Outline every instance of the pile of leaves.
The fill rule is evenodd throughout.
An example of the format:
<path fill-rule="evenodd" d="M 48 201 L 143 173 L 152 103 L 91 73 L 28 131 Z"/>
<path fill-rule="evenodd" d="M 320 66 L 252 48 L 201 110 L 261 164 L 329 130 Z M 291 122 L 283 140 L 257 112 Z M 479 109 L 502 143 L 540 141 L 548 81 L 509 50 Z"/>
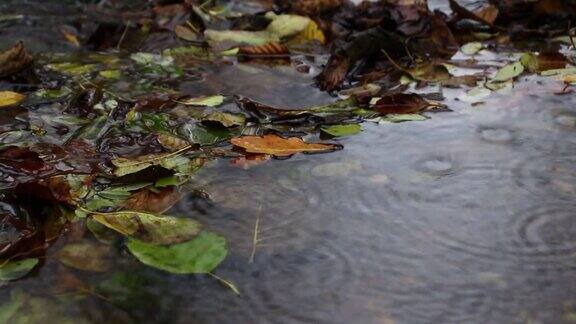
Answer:
<path fill-rule="evenodd" d="M 0 281 L 18 280 L 42 264 L 50 246 L 63 237 L 66 243 L 54 254 L 65 266 L 84 271 L 107 271 L 111 266 L 108 255 L 118 247 L 145 265 L 177 274 L 211 274 L 227 256 L 226 238 L 207 230 L 190 215 L 165 215 L 181 197 L 182 188 L 192 185 L 196 171 L 214 159 L 228 159 L 235 165 L 246 167 L 295 154 L 332 152 L 343 148 L 338 138 L 362 132 L 362 121 L 391 122 L 427 120 L 426 112 L 449 110 L 442 102 L 442 88 L 462 88 L 461 100 L 478 105 L 490 94 L 512 88 L 519 78 L 530 75 L 558 78 L 558 94 L 568 94 L 576 80 L 572 31 L 576 1 L 487 1 L 479 7 L 468 7 L 451 0 L 452 14 L 429 10 L 426 1 L 384 1 L 353 4 L 345 0 L 253 1 L 259 12 L 244 12 L 236 2 L 216 1 L 157 1 L 144 1 L 127 11 L 124 4 L 113 2 L 89 9 L 94 18 L 87 26 L 62 26 L 62 40 L 75 50 L 68 53 L 29 53 L 21 41 L 0 54 L 0 109 L 3 114 L 0 135 L 0 188 L 2 227 L 0 243 Z M 276 107 L 231 93 L 209 93 L 196 97 L 179 91 L 180 83 L 200 78 L 222 66 L 239 65 L 286 66 L 315 78 L 318 86 L 338 97 L 325 105 L 295 108 Z M 507 53 L 504 59 L 484 59 L 489 52 Z M 86 229 L 89 237 L 64 234 L 78 232 L 78 228 Z"/>

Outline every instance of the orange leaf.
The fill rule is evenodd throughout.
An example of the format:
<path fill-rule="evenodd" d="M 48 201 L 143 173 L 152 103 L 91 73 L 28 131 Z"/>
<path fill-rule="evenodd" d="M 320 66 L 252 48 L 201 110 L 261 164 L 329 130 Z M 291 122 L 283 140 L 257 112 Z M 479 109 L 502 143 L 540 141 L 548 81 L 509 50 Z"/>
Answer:
<path fill-rule="evenodd" d="M 328 152 L 342 148 L 340 146 L 332 144 L 325 144 L 307 143 L 297 137 L 285 138 L 271 134 L 263 136 L 245 136 L 231 139 L 231 142 L 236 146 L 243 148 L 249 153 L 260 153 L 278 156 L 289 156 L 297 153 Z"/>

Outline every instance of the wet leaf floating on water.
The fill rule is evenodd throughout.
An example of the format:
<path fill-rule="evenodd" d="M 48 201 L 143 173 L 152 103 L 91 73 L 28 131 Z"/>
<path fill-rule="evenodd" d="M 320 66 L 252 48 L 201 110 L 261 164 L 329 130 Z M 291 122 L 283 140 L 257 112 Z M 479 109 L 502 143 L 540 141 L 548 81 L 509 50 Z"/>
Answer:
<path fill-rule="evenodd" d="M 90 217 L 96 221 L 121 234 L 150 244 L 165 245 L 173 244 L 188 241 L 197 236 L 201 229 L 201 224 L 196 221 L 189 218 L 181 218 L 141 212 L 131 211 L 120 211 L 122 212 L 102 213 L 91 213 Z"/>
<path fill-rule="evenodd" d="M 157 135 L 158 141 L 165 149 L 172 151 L 177 151 L 186 147 L 190 145 L 191 144 L 187 141 L 175 136 L 169 134 L 161 133 Z"/>
<path fill-rule="evenodd" d="M 171 169 L 174 167 L 173 162 L 171 159 L 176 157 L 185 151 L 190 148 L 190 145 L 172 153 L 164 154 L 154 154 L 142 156 L 138 157 L 134 159 L 122 158 L 116 158 L 111 161 L 115 168 L 114 174 L 119 177 L 138 172 L 155 165 L 166 167 L 167 169 Z"/>
<path fill-rule="evenodd" d="M 521 75 L 524 71 L 524 65 L 520 62 L 516 62 L 514 63 L 508 64 L 504 66 L 499 70 L 498 70 L 496 74 L 492 79 L 492 81 L 499 82 L 505 82 L 511 80 Z"/>
<path fill-rule="evenodd" d="M 438 106 L 438 104 L 429 102 L 417 94 L 408 94 L 400 93 L 385 96 L 379 99 L 372 107 L 372 109 L 382 114 L 411 114 L 421 112 L 432 106 Z"/>
<path fill-rule="evenodd" d="M 471 56 L 477 54 L 483 47 L 482 43 L 478 42 L 472 42 L 466 44 L 461 47 L 461 52 L 466 55 Z"/>
<path fill-rule="evenodd" d="M 23 95 L 19 93 L 11 91 L 0 91 L 0 107 L 5 107 L 17 105 L 22 102 L 25 98 L 25 95 Z"/>
<path fill-rule="evenodd" d="M 58 252 L 57 256 L 58 260 L 67 266 L 80 270 L 99 272 L 104 272 L 110 269 L 112 264 L 110 256 L 112 251 L 110 247 L 86 241 L 86 242 L 71 243 L 65 246 Z"/>
<path fill-rule="evenodd" d="M 31 64 L 33 60 L 26 50 L 22 42 L 19 42 L 11 48 L 1 53 L 0 54 L 0 78 L 10 76 L 15 74 L 21 71 L 27 67 Z"/>
<path fill-rule="evenodd" d="M 129 250 L 138 260 L 147 265 L 152 267 L 173 273 L 182 274 L 204 274 L 212 272 L 225 258 L 227 254 L 226 241 L 223 237 L 217 235 L 209 232 L 203 231 L 193 240 L 183 243 L 166 246 L 161 246 L 147 243 L 133 239 L 130 239 L 126 244 Z"/>
<path fill-rule="evenodd" d="M 451 78 L 451 74 L 449 73 L 447 68 L 443 65 L 432 62 L 426 63 L 419 64 L 413 68 L 409 69 L 408 72 L 413 79 L 422 81 L 431 82 L 437 82 L 447 80 Z"/>
<path fill-rule="evenodd" d="M 380 123 L 397 123 L 413 121 L 424 121 L 428 119 L 427 117 L 419 114 L 387 114 L 387 115 L 373 119 L 372 121 L 374 121 Z"/>
<path fill-rule="evenodd" d="M 225 97 L 221 95 L 216 95 L 212 96 L 207 96 L 187 99 L 179 102 L 185 105 L 194 106 L 200 106 L 213 107 L 221 105 L 224 101 Z"/>
<path fill-rule="evenodd" d="M 23 277 L 27 274 L 38 264 L 39 260 L 34 258 L 15 261 L 7 261 L 3 262 L 0 266 L 0 281 L 7 281 L 19 279 Z"/>
<path fill-rule="evenodd" d="M 330 135 L 338 137 L 345 136 L 353 135 L 361 132 L 362 131 L 362 127 L 358 124 L 347 124 L 345 125 L 335 125 L 327 127 L 322 127 L 322 131 Z"/>
<path fill-rule="evenodd" d="M 268 154 L 281 157 L 284 156 L 288 156 L 299 153 L 331 152 L 340 148 L 340 147 L 334 144 L 325 144 L 307 143 L 297 137 L 285 138 L 272 134 L 261 136 L 245 136 L 231 139 L 231 141 L 235 146 L 243 148 L 249 153 L 259 153 Z"/>

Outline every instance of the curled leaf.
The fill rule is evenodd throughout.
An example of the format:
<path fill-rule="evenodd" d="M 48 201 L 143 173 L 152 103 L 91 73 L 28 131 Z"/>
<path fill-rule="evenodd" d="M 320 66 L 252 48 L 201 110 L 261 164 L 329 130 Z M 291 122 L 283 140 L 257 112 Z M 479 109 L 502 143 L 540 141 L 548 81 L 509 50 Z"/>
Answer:
<path fill-rule="evenodd" d="M 0 54 L 0 77 L 7 77 L 17 73 L 21 71 L 34 61 L 33 60 L 24 47 L 23 42 L 19 42 L 11 48 L 1 53 Z"/>

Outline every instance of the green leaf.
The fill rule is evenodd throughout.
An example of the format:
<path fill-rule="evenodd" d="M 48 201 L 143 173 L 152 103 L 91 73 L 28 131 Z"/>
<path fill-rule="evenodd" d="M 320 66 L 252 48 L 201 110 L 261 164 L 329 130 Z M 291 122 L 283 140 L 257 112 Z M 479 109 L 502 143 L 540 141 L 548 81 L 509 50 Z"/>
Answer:
<path fill-rule="evenodd" d="M 227 254 L 226 242 L 224 238 L 215 234 L 204 231 L 198 235 L 195 239 L 188 242 L 169 246 L 160 246 L 139 241 L 132 239 L 128 241 L 127 246 L 130 252 L 139 260 L 146 265 L 159 269 L 173 273 L 183 274 L 200 273 L 209 273 L 217 267 L 225 258 Z"/>
<path fill-rule="evenodd" d="M 503 82 L 514 79 L 523 73 L 525 69 L 523 64 L 520 62 L 516 62 L 511 64 L 506 65 L 499 70 L 496 74 L 492 81 Z"/>
<path fill-rule="evenodd" d="M 221 123 L 224 127 L 241 126 L 245 124 L 246 119 L 244 115 L 238 114 L 234 114 L 216 111 L 214 111 L 202 117 L 202 121 L 208 121 L 217 122 Z"/>
<path fill-rule="evenodd" d="M 330 135 L 338 137 L 340 136 L 344 136 L 353 135 L 358 133 L 362 131 L 362 127 L 358 124 L 347 124 L 345 125 L 336 125 L 328 127 L 323 127 L 321 130 L 326 133 Z"/>
<path fill-rule="evenodd" d="M 211 145 L 225 140 L 230 137 L 230 133 L 227 129 L 220 127 L 215 127 L 207 126 L 196 124 L 187 124 L 183 126 L 182 131 L 183 135 L 191 142 L 202 145 Z"/>
<path fill-rule="evenodd" d="M 181 102 L 181 103 L 185 105 L 198 106 L 205 106 L 212 107 L 221 105 L 224 101 L 225 97 L 221 95 L 214 95 L 212 96 L 207 96 L 188 99 Z"/>
<path fill-rule="evenodd" d="M 412 121 L 424 121 L 428 119 L 427 117 L 419 114 L 389 114 L 380 118 L 379 119 L 379 123 L 382 122 L 387 122 L 396 123 Z"/>
<path fill-rule="evenodd" d="M 154 154 L 142 156 L 133 159 L 121 158 L 117 158 L 110 161 L 115 167 L 114 174 L 119 177 L 138 172 L 155 165 L 164 166 L 168 169 L 172 169 L 173 164 L 171 163 L 171 159 L 178 157 L 178 155 L 190 148 L 189 146 L 183 148 L 178 151 L 166 154 Z"/>
<path fill-rule="evenodd" d="M 23 277 L 29 272 L 38 264 L 39 260 L 35 258 L 27 259 L 16 261 L 10 261 L 5 263 L 0 266 L 0 280 L 5 281 L 15 280 Z"/>
<path fill-rule="evenodd" d="M 153 244 L 160 244 L 165 245 L 179 243 L 187 241 L 198 235 L 202 227 L 200 223 L 189 218 L 180 218 L 133 211 L 120 211 L 122 212 L 104 213 L 94 213 L 90 214 L 92 219 L 111 229 L 112 229 L 122 234 L 138 240 Z"/>
<path fill-rule="evenodd" d="M 483 46 L 481 42 L 473 42 L 465 44 L 461 48 L 461 52 L 466 55 L 471 56 L 477 54 L 481 49 L 482 51 Z"/>

